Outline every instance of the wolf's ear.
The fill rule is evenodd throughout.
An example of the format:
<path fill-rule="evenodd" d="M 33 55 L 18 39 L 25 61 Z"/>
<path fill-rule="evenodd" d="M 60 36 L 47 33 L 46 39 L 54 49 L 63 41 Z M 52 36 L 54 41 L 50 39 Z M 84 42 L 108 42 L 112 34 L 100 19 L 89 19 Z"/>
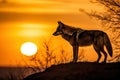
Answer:
<path fill-rule="evenodd" d="M 58 21 L 59 26 L 60 25 L 65 25 L 60 21 Z"/>

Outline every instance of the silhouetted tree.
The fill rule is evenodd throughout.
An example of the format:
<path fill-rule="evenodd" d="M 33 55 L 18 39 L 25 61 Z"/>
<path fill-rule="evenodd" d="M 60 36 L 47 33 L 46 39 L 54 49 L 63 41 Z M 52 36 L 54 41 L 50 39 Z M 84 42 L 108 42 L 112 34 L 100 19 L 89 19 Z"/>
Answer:
<path fill-rule="evenodd" d="M 103 5 L 105 9 L 103 12 L 93 11 L 90 13 L 82 9 L 79 10 L 85 13 L 90 16 L 94 17 L 101 21 L 101 25 L 102 24 L 104 29 L 109 31 L 110 33 L 110 35 L 113 46 L 115 58 L 116 58 L 120 57 L 120 0 L 93 0 L 90 2 L 95 3 L 99 3 Z M 119 60 L 120 62 L 120 59 Z"/>
<path fill-rule="evenodd" d="M 49 40 L 44 40 L 43 44 L 41 48 L 35 55 L 30 58 L 30 61 L 35 64 L 33 65 L 37 67 L 30 66 L 30 67 L 32 70 L 32 71 L 36 72 L 40 72 L 44 70 L 52 65 L 55 65 L 63 63 L 67 63 L 71 61 L 70 54 L 69 52 L 68 54 L 65 48 L 63 47 L 59 47 L 55 48 L 57 47 L 53 48 L 54 43 L 53 45 L 52 42 L 52 40 L 51 39 Z M 84 57 L 82 53 L 83 53 L 83 49 L 80 53 L 79 51 L 80 55 L 79 56 L 79 61 L 85 61 L 83 60 L 84 58 Z M 29 63 L 25 63 L 28 64 L 29 67 Z M 72 54 L 72 51 L 71 53 Z"/>
<path fill-rule="evenodd" d="M 59 50 L 55 48 L 55 49 L 52 48 L 53 44 L 52 45 L 50 41 L 52 40 L 50 40 L 46 41 L 46 39 L 43 43 L 43 45 L 41 49 L 41 50 L 38 51 L 36 55 L 35 53 L 35 55 L 31 57 L 30 61 L 34 62 L 36 64 L 33 66 L 39 66 L 37 67 L 31 67 L 31 70 L 32 68 L 35 72 L 42 71 L 54 64 L 55 66 L 55 64 L 59 64 L 65 62 L 66 62 L 67 59 L 65 55 L 64 56 L 65 51 L 63 50 L 64 49 L 60 50 L 59 54 L 60 53 L 62 57 L 60 60 L 57 58 L 61 57 L 56 55 L 58 54 L 54 51 Z"/>
<path fill-rule="evenodd" d="M 48 67 L 50 66 L 51 61 L 54 57 L 53 56 L 53 51 L 51 50 L 50 49 L 49 45 L 46 41 L 45 43 L 44 41 L 43 46 L 42 50 L 41 50 L 35 54 L 35 55 L 31 57 L 30 61 L 34 62 L 35 63 L 34 66 L 39 66 L 37 67 L 31 67 L 31 69 L 32 69 L 36 72 L 44 70 Z"/>

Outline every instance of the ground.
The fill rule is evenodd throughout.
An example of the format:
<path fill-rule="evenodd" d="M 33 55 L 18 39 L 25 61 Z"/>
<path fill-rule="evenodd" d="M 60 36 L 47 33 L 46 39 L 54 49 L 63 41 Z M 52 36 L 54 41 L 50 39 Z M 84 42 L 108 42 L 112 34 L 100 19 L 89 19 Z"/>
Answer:
<path fill-rule="evenodd" d="M 23 79 L 26 80 L 106 80 L 104 79 L 109 80 L 120 80 L 120 63 L 93 63 L 83 62 L 80 62 L 76 63 L 68 63 L 64 64 L 54 65 L 46 69 L 45 71 L 36 73 L 28 76 L 25 78 Z"/>

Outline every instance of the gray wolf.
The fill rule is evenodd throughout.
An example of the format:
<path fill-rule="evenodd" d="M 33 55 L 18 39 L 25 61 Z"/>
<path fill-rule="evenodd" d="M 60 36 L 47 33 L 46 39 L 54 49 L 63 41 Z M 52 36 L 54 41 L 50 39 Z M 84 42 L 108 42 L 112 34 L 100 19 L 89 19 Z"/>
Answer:
<path fill-rule="evenodd" d="M 65 24 L 60 21 L 58 21 L 58 26 L 56 30 L 53 34 L 55 36 L 61 35 L 62 37 L 70 43 L 73 48 L 73 61 L 71 62 L 77 62 L 78 58 L 78 52 L 79 46 L 86 46 L 93 45 L 94 50 L 95 50 L 98 55 L 98 58 L 96 62 L 99 63 L 99 61 L 101 57 L 101 51 L 104 55 L 104 59 L 103 62 L 106 63 L 107 56 L 107 52 L 108 52 L 108 53 L 112 58 L 113 50 L 112 52 L 112 47 L 108 36 L 105 32 L 98 30 L 86 30 L 79 28 L 72 27 Z M 104 46 L 106 46 L 107 51 L 106 53 L 105 49 L 104 51 Z"/>

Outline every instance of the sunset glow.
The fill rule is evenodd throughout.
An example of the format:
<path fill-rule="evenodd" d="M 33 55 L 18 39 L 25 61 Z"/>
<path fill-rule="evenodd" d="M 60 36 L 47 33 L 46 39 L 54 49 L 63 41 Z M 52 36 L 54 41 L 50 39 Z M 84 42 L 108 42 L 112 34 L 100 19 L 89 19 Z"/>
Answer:
<path fill-rule="evenodd" d="M 73 0 L 75 1 L 71 0 L 9 0 L 7 1 L 11 3 L 7 5 L 6 4 L 0 5 L 1 6 L 0 11 L 11 12 L 15 12 L 30 13 L 28 12 L 33 13 L 79 13 L 79 8 L 84 8 L 88 11 L 92 11 L 90 10 L 94 8 L 94 10 L 99 9 L 99 11 L 104 9 L 100 8 L 96 7 L 97 6 L 90 3 L 90 2 L 86 0 L 87 1 Z M 7 7 L 2 7 L 5 6 Z"/>
<path fill-rule="evenodd" d="M 37 47 L 38 51 L 42 50 L 44 46 L 43 47 L 45 41 L 49 40 L 50 37 L 51 39 L 50 45 L 52 45 L 51 49 L 53 47 L 57 48 L 56 50 L 62 47 L 66 49 L 66 52 L 70 53 L 69 56 L 72 55 L 72 50 L 70 45 L 66 41 L 61 38 L 61 36 L 57 37 L 54 37 L 52 34 L 57 27 L 58 26 L 57 21 L 59 21 L 59 20 L 65 23 L 66 24 L 77 27 L 80 27 L 86 29 L 100 29 L 100 27 L 99 22 L 95 20 L 91 20 L 88 16 L 84 14 L 79 11 L 80 8 L 90 11 L 93 9 L 100 10 L 98 11 L 102 10 L 102 8 L 93 4 L 88 0 L 0 0 L 0 25 L 1 23 L 0 30 L 0 45 L 1 43 L 0 50 L 0 54 L 1 52 L 0 59 L 0 65 L 3 66 L 7 66 L 11 65 L 13 66 L 17 66 L 17 63 L 21 62 L 21 64 L 24 64 L 22 57 L 24 52 L 25 52 L 25 56 L 26 55 L 27 48 L 23 48 L 21 51 L 19 47 L 27 41 L 34 42 Z M 96 54 L 93 50 L 94 49 L 85 49 L 84 55 L 88 55 L 85 57 L 90 57 L 86 59 L 89 59 L 90 61 L 94 61 L 96 58 L 86 53 L 90 53 L 88 52 L 91 51 Z M 57 55 L 59 55 L 59 52 L 57 52 Z M 27 54 L 28 55 L 29 55 L 29 51 Z M 6 2 L 1 2 L 4 1 Z M 31 50 L 33 49 L 28 49 Z"/>
<path fill-rule="evenodd" d="M 109 71 L 112 73 L 111 76 L 113 80 L 115 76 L 116 78 L 116 74 L 114 74 L 114 70 L 119 73 L 116 61 L 120 61 L 119 54 L 117 58 L 117 52 L 118 54 L 120 49 L 115 46 L 119 46 L 119 41 L 115 40 L 120 36 L 119 33 L 119 9 L 116 7 L 120 7 L 120 0 L 63 0 L 0 0 L 0 72 L 1 72 L 0 76 L 0 80 L 34 80 L 39 80 L 38 78 L 42 79 L 51 80 L 55 79 L 64 80 L 61 78 L 73 80 L 82 79 L 86 79 L 90 78 L 91 79 L 98 78 L 102 79 L 101 76 L 106 76 L 102 72 L 108 73 L 106 80 L 111 78 L 109 78 Z M 112 55 L 112 51 L 111 44 L 113 47 L 113 57 Z M 60 72 L 61 75 L 55 75 Z M 93 75 L 97 73 L 102 75 Z M 61 72 L 65 72 L 65 75 L 61 73 Z M 114 61 L 116 65 L 114 67 Z M 116 41 L 115 44 L 112 42 Z M 110 64 L 111 68 L 107 63 Z M 119 1 L 119 2 L 115 2 L 113 1 Z M 88 75 L 88 73 L 91 74 L 92 75 Z M 46 78 L 42 78 L 42 76 L 45 77 Z M 108 2 L 112 2 L 109 4 Z M 51 75 L 51 71 L 53 71 L 52 73 Z M 60 34 L 57 36 L 55 35 Z M 108 36 L 110 39 L 109 41 Z M 108 43 L 111 42 L 112 44 Z"/>

